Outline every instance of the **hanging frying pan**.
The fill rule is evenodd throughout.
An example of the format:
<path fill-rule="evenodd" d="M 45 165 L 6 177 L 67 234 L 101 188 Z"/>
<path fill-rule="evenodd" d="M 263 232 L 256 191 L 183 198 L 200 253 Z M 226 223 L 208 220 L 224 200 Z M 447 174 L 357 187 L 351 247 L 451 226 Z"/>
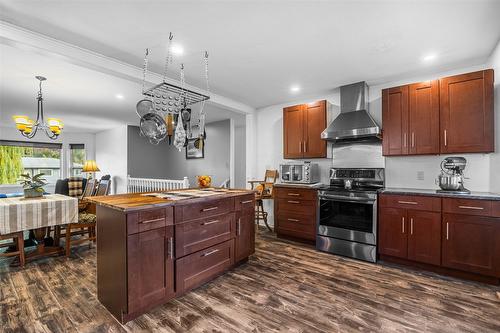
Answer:
<path fill-rule="evenodd" d="M 167 133 L 167 127 L 165 122 L 163 118 L 157 114 L 150 112 L 141 117 L 140 124 L 140 128 L 141 134 L 145 136 L 149 139 L 151 143 L 157 144 L 166 137 Z"/>

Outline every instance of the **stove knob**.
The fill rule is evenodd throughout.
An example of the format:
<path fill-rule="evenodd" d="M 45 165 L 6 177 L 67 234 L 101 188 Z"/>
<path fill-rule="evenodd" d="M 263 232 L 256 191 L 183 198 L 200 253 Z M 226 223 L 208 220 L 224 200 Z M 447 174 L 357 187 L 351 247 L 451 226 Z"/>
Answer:
<path fill-rule="evenodd" d="M 309 175 L 309 172 L 307 171 L 304 173 L 307 175 Z"/>

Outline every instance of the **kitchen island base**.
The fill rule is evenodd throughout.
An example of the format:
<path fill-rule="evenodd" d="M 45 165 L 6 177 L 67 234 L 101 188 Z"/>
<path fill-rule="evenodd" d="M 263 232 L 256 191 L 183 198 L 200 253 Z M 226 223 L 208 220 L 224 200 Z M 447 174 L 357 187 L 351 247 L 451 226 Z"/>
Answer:
<path fill-rule="evenodd" d="M 122 325 L 154 308 L 186 293 L 223 274 L 230 269 L 244 263 L 255 252 L 254 197 L 253 191 L 237 191 L 201 198 L 180 200 L 174 202 L 164 201 L 157 204 L 141 204 L 137 204 L 138 194 L 119 195 L 114 198 L 119 205 L 113 206 L 110 202 L 113 198 L 93 199 L 97 204 L 97 283 L 98 299 Z M 124 208 L 122 203 L 128 199 L 134 202 L 133 208 Z"/>

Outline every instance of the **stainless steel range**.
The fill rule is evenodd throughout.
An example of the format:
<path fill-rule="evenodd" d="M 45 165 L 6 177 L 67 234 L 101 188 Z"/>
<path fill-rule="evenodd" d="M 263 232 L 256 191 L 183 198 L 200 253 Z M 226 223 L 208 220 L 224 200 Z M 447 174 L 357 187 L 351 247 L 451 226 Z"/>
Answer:
<path fill-rule="evenodd" d="M 377 191 L 385 186 L 385 176 L 383 168 L 358 169 L 354 168 L 331 168 L 330 173 L 330 185 L 319 189 L 319 208 L 316 246 L 318 250 L 324 251 L 372 262 L 376 262 L 377 232 Z"/>

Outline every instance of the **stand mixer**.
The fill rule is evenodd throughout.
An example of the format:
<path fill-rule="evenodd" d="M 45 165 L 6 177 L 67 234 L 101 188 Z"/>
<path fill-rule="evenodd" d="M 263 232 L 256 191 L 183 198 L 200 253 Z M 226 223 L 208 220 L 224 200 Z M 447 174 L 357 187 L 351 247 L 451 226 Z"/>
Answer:
<path fill-rule="evenodd" d="M 439 193 L 449 193 L 449 192 L 461 194 L 468 194 L 471 192 L 463 186 L 464 178 L 465 178 L 463 174 L 467 162 L 465 158 L 461 157 L 446 157 L 441 163 L 441 173 L 436 180 L 436 184 L 438 184 L 441 189 L 436 191 Z"/>

